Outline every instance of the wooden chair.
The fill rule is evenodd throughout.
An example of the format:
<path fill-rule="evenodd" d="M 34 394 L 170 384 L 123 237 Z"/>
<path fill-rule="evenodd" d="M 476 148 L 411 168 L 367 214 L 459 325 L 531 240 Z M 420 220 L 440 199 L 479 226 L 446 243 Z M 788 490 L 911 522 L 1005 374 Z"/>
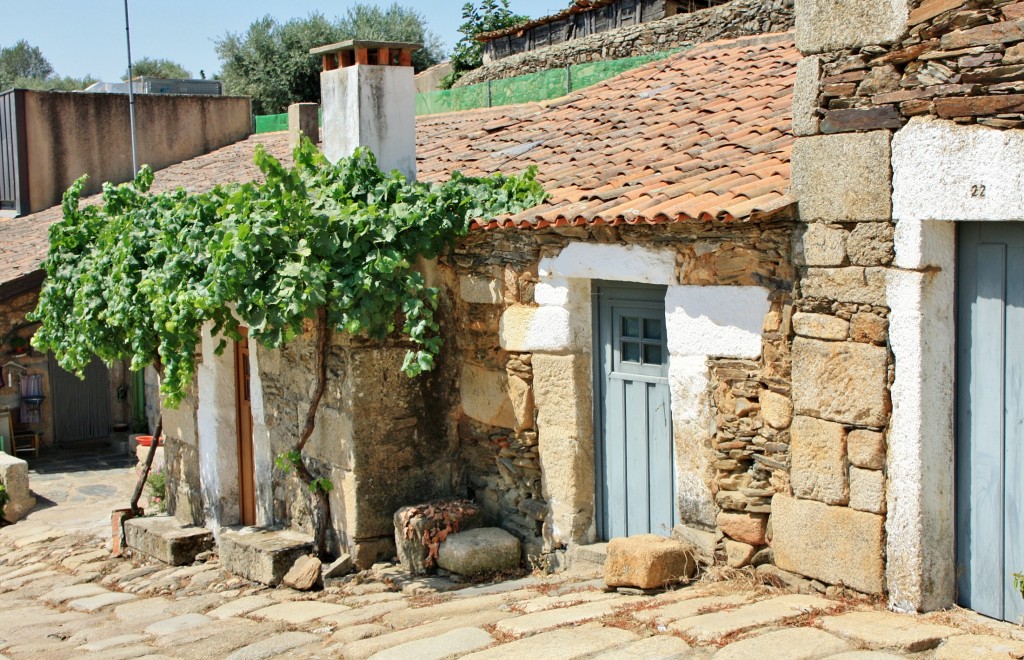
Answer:
<path fill-rule="evenodd" d="M 14 454 L 27 452 L 31 452 L 34 458 L 39 458 L 40 438 L 40 433 L 36 431 L 28 430 L 13 431 L 13 444 Z"/>

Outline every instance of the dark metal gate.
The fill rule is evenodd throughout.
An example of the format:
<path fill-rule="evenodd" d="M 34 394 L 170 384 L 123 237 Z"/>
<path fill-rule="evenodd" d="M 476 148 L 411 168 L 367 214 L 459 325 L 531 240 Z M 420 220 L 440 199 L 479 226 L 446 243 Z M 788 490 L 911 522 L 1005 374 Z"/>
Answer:
<path fill-rule="evenodd" d="M 13 211 L 19 215 L 24 214 L 28 204 L 26 141 L 24 121 L 24 93 L 19 90 L 13 90 L 0 94 L 0 211 Z"/>
<path fill-rule="evenodd" d="M 63 445 L 89 439 L 106 437 L 110 431 L 110 390 L 108 369 L 102 361 L 96 358 L 86 368 L 84 381 L 60 367 L 51 354 L 49 360 L 50 392 L 53 416 L 55 442 Z"/>

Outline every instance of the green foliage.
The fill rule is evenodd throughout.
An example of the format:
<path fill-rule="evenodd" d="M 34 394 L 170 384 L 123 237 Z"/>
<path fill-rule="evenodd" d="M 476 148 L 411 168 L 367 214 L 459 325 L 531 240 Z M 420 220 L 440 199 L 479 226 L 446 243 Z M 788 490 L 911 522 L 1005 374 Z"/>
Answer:
<path fill-rule="evenodd" d="M 279 470 L 286 473 L 298 468 L 301 464 L 301 453 L 295 449 L 278 455 L 275 459 L 275 467 Z"/>
<path fill-rule="evenodd" d="M 439 296 L 412 267 L 418 256 L 433 258 L 467 232 L 472 219 L 493 217 L 535 206 L 545 197 L 532 168 L 521 176 L 466 177 L 457 172 L 445 183 L 408 182 L 399 172 L 382 173 L 370 151 L 362 150 L 332 166 L 308 139 L 295 150 L 295 166 L 288 168 L 258 147 L 255 160 L 263 175 L 261 182 L 218 187 L 203 195 L 177 191 L 149 194 L 154 175 L 146 166 L 132 182 L 103 188 L 103 205 L 79 207 L 84 178 L 76 182 L 64 195 L 64 220 L 50 227 L 50 251 L 43 265 L 47 276 L 31 319 L 42 323 L 32 339 L 38 349 L 53 352 L 63 368 L 81 374 L 95 354 L 107 361 L 130 358 L 132 370 L 140 370 L 158 359 L 164 370 L 160 388 L 170 406 L 176 406 L 192 383 L 201 328 L 211 322 L 214 333 L 238 339 L 238 325 L 248 326 L 251 338 L 273 349 L 301 335 L 304 323 L 323 307 L 333 329 L 380 340 L 398 333 L 411 345 L 402 369 L 410 377 L 431 369 L 442 344 L 434 314 Z"/>
<path fill-rule="evenodd" d="M 3 508 L 9 500 L 9 496 L 5 485 L 0 484 L 0 518 L 2 518 L 2 510 Z"/>
<path fill-rule="evenodd" d="M 1013 573 L 1014 582 L 1014 586 L 1021 594 L 1024 598 L 1024 572 L 1019 573 Z"/>
<path fill-rule="evenodd" d="M 10 88 L 14 83 L 16 79 L 23 78 L 37 80 L 45 80 L 53 74 L 53 67 L 46 59 L 39 48 L 31 45 L 26 40 L 20 40 L 13 46 L 0 48 L 0 91 Z"/>
<path fill-rule="evenodd" d="M 166 473 L 162 470 L 149 473 L 146 481 L 150 499 L 150 503 L 156 505 L 157 509 L 162 512 L 166 510 Z"/>
<path fill-rule="evenodd" d="M 333 483 L 328 479 L 324 477 L 320 477 L 312 480 L 309 484 L 308 487 L 311 493 L 321 492 L 325 494 L 325 495 L 329 493 L 333 490 Z"/>
<path fill-rule="evenodd" d="M 167 59 L 162 59 L 143 57 L 133 63 L 131 74 L 135 78 L 146 76 L 158 78 L 179 79 L 188 79 L 192 78 L 192 73 L 179 64 Z M 128 73 L 127 69 L 122 79 L 128 81 Z"/>
<path fill-rule="evenodd" d="M 463 35 L 455 47 L 451 58 L 452 72 L 442 80 L 440 85 L 442 89 L 448 89 L 466 72 L 480 67 L 483 63 L 483 44 L 474 38 L 479 34 L 506 28 L 521 24 L 530 20 L 528 16 L 515 14 L 510 10 L 508 0 L 482 0 L 479 9 L 471 2 L 464 3 L 462 11 L 463 22 L 458 31 Z"/>
<path fill-rule="evenodd" d="M 227 33 L 216 41 L 216 50 L 222 62 L 221 76 L 229 93 L 252 96 L 255 115 L 283 113 L 292 102 L 320 102 L 320 59 L 308 53 L 311 48 L 351 39 L 424 43 L 424 48 L 413 55 L 413 64 L 417 72 L 441 61 L 445 55 L 439 38 L 427 29 L 425 18 L 416 11 L 393 4 L 385 9 L 360 3 L 349 8 L 344 16 L 332 20 L 319 13 L 281 23 L 269 15 L 253 22 L 245 33 Z"/>
<path fill-rule="evenodd" d="M 82 90 L 100 80 L 88 74 L 82 78 L 77 78 L 69 76 L 51 76 L 44 79 L 24 77 L 19 77 L 14 80 L 11 86 L 15 88 L 48 91 L 71 91 Z"/>
<path fill-rule="evenodd" d="M 275 459 L 275 467 L 283 473 L 299 472 L 302 465 L 302 456 L 300 450 L 292 450 L 279 454 Z M 311 493 L 321 492 L 328 495 L 333 489 L 333 484 L 328 478 L 322 477 L 317 478 L 313 478 L 308 485 L 308 488 Z"/>
<path fill-rule="evenodd" d="M 90 75 L 79 78 L 55 75 L 53 68 L 43 55 L 40 49 L 29 44 L 24 39 L 12 46 L 0 49 L 0 91 L 10 88 L 41 90 L 71 91 L 83 89 L 99 80 Z"/>

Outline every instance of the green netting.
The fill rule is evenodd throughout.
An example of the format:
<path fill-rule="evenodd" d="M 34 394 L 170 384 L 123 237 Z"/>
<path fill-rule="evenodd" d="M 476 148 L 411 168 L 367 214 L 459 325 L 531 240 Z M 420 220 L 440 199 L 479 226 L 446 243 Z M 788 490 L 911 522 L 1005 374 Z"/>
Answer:
<path fill-rule="evenodd" d="M 665 58 L 678 51 L 676 50 L 661 52 L 648 55 L 609 61 L 588 63 L 571 66 L 571 72 L 573 90 L 581 89 L 654 61 Z"/>
<path fill-rule="evenodd" d="M 491 106 L 510 105 L 540 101 L 563 96 L 569 92 L 568 83 L 568 72 L 565 68 L 550 70 L 491 82 Z"/>
<path fill-rule="evenodd" d="M 681 49 L 616 60 L 588 63 L 453 89 L 416 94 L 416 115 L 425 115 L 468 110 L 478 108 L 534 102 L 557 98 L 573 91 L 584 88 L 656 60 L 665 58 Z M 256 116 L 256 133 L 287 130 L 287 114 Z"/>
<path fill-rule="evenodd" d="M 288 130 L 288 113 L 270 115 L 259 115 L 255 116 L 255 131 L 257 134 L 282 131 Z M 320 125 L 322 125 L 322 109 L 318 111 L 318 120 Z"/>
<path fill-rule="evenodd" d="M 422 115 L 458 111 L 482 107 L 488 107 L 487 90 L 486 83 L 458 88 L 416 94 L 416 115 Z"/>
<path fill-rule="evenodd" d="M 271 115 L 255 116 L 255 130 L 256 134 L 288 130 L 288 114 L 285 113 Z"/>

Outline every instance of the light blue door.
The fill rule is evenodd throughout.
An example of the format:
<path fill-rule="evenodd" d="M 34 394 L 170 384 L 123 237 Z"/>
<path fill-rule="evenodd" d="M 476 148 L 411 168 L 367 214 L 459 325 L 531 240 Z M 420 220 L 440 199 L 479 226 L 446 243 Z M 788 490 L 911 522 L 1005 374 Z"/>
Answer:
<path fill-rule="evenodd" d="M 595 353 L 598 357 L 595 373 L 598 481 L 597 487 L 598 533 L 602 539 L 645 533 L 668 535 L 677 521 L 675 501 L 674 458 L 672 440 L 665 314 L 665 287 L 597 284 L 595 290 L 597 319 Z"/>
<path fill-rule="evenodd" d="M 957 540 L 960 603 L 984 615 L 1015 622 L 1024 614 L 1024 599 L 1013 587 L 1012 573 L 1024 571 L 1024 542 L 1022 508 L 1024 469 L 1024 254 L 1024 225 L 1005 223 L 965 223 L 960 227 L 958 271 Z"/>

